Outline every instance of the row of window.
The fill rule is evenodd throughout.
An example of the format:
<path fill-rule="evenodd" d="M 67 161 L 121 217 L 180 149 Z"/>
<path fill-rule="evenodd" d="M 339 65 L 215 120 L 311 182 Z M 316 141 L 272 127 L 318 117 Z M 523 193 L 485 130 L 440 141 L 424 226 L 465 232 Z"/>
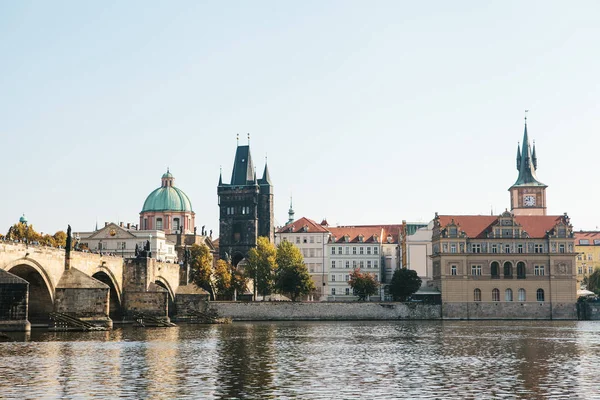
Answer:
<path fill-rule="evenodd" d="M 509 288 L 505 290 L 504 301 L 509 302 L 513 301 L 513 290 Z M 521 287 L 518 291 L 518 301 L 522 302 L 527 301 L 526 296 L 526 290 Z M 495 288 L 492 291 L 492 301 L 496 302 L 500 302 L 500 293 L 499 289 Z M 543 302 L 545 297 L 544 290 L 540 288 L 536 292 L 536 301 Z M 478 302 L 482 301 L 482 293 L 480 289 L 476 288 L 474 291 L 474 301 Z"/>
<path fill-rule="evenodd" d="M 180 218 L 176 218 L 178 217 L 172 219 L 172 230 L 179 230 L 181 227 L 181 223 Z M 155 219 L 155 228 L 153 229 L 159 230 L 163 230 L 163 218 L 159 217 Z M 151 228 L 148 224 L 148 219 L 144 217 L 143 221 L 143 225 L 142 229 L 146 230 Z M 191 224 L 191 221 L 188 217 L 188 226 L 192 225 Z"/>
<path fill-rule="evenodd" d="M 592 274 L 594 271 L 594 267 L 592 266 L 588 266 L 587 268 L 587 272 L 588 274 Z M 581 266 L 579 266 L 578 269 L 578 274 L 581 275 L 584 273 L 584 268 Z"/>
<path fill-rule="evenodd" d="M 342 275 L 338 275 L 332 274 L 330 277 L 330 282 L 336 282 L 336 278 L 337 280 L 337 282 L 343 282 L 342 279 L 343 276 Z M 345 281 L 348 282 L 350 279 L 350 274 L 349 276 L 348 274 L 344 276 Z M 378 281 L 378 274 L 373 274 L 375 281 Z"/>
<path fill-rule="evenodd" d="M 529 251 L 525 245 L 526 244 L 513 244 L 508 243 L 504 244 L 493 244 L 489 246 L 491 253 L 527 253 L 525 252 L 534 253 L 543 253 L 547 250 L 543 244 L 529 244 Z M 444 253 L 465 253 L 465 243 L 444 243 L 442 247 Z M 473 253 L 481 253 L 487 251 L 487 247 L 477 243 L 472 243 L 468 248 L 468 252 Z M 551 252 L 555 253 L 557 252 L 562 253 L 566 253 L 566 246 L 563 242 L 558 244 L 552 243 L 551 248 Z M 572 245 L 569 245 L 569 252 L 572 252 Z"/>
<path fill-rule="evenodd" d="M 365 247 L 361 246 L 360 247 L 352 246 L 352 255 L 358 255 L 356 254 L 362 255 L 366 254 L 367 255 L 373 254 L 375 255 L 379 254 L 379 248 L 376 246 L 369 246 Z M 350 254 L 350 246 L 343 247 L 339 246 L 337 249 L 337 254 L 340 255 L 344 254 L 348 255 Z M 331 254 L 334 255 L 336 254 L 336 247 L 332 245 L 331 250 Z M 346 251 L 343 253 L 343 249 Z"/>
<path fill-rule="evenodd" d="M 320 235 L 316 235 L 316 239 L 315 238 L 315 236 L 305 236 L 299 237 L 301 236 L 295 236 L 295 242 L 296 244 L 300 244 L 315 243 L 315 240 L 316 240 L 316 243 L 322 243 L 322 236 Z M 288 237 L 286 236 L 282 236 L 282 240 L 284 241 L 288 241 Z"/>
<path fill-rule="evenodd" d="M 320 248 L 304 248 L 300 249 L 302 254 L 304 258 L 315 257 L 322 257 L 322 249 Z"/>
<path fill-rule="evenodd" d="M 580 260 L 581 261 L 586 259 L 586 255 L 584 254 L 578 254 L 578 260 Z M 587 259 L 588 261 L 592 261 L 593 259 L 593 255 L 591 254 L 587 254 Z"/>
<path fill-rule="evenodd" d="M 375 268 L 379 268 L 379 260 L 358 260 L 360 261 L 355 260 L 349 261 L 350 260 L 343 261 L 337 260 L 331 260 L 331 269 L 344 268 L 349 269 L 352 264 L 352 269 L 358 268 L 362 269 L 366 267 L 368 269 Z"/>
<path fill-rule="evenodd" d="M 345 295 L 350 295 L 350 288 L 345 288 L 345 291 L 343 292 Z M 335 296 L 336 294 L 336 288 L 332 288 L 331 290 L 331 294 Z M 352 294 L 355 295 L 354 291 L 353 290 Z M 337 293 L 339 294 L 343 293 L 342 292 Z"/>
<path fill-rule="evenodd" d="M 234 215 L 236 214 L 247 215 L 251 214 L 252 208 L 251 206 L 241 206 L 237 207 L 231 206 L 227 206 L 229 207 L 225 207 L 225 214 L 228 215 Z"/>
<path fill-rule="evenodd" d="M 506 261 L 503 266 L 503 273 L 505 277 L 513 277 L 513 265 L 510 261 Z M 517 278 L 526 278 L 526 266 L 524 262 L 517 262 Z M 500 277 L 500 264 L 495 261 L 491 263 L 490 269 L 492 277 Z M 471 265 L 471 276 L 482 276 L 482 265 Z M 534 276 L 545 276 L 545 265 L 534 265 Z M 458 275 L 458 265 L 450 265 L 450 275 L 454 276 Z"/>

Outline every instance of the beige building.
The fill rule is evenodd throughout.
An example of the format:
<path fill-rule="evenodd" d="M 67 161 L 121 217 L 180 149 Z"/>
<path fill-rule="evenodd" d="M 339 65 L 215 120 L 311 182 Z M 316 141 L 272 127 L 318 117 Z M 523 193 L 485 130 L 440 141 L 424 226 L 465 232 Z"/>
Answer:
<path fill-rule="evenodd" d="M 275 234 L 275 244 L 278 245 L 283 241 L 289 241 L 299 248 L 304 258 L 304 262 L 314 283 L 316 289 L 314 293 L 308 296 L 307 300 L 314 301 L 320 301 L 325 300 L 327 285 L 325 263 L 325 249 L 329 236 L 329 232 L 326 227 L 326 221 L 323 221 L 325 225 L 318 224 L 314 221 L 304 217 L 294 221 L 290 221 L 283 227 L 277 230 Z M 293 212 L 290 207 L 290 216 L 293 216 Z"/>
<path fill-rule="evenodd" d="M 536 175 L 537 161 L 535 149 L 530 149 L 526 124 L 522 149 L 518 147 L 517 158 L 518 179 L 510 189 L 511 209 L 498 216 L 462 215 L 435 215 L 432 234 L 432 285 L 441 291 L 443 318 L 488 319 L 576 319 L 576 254 L 574 233 L 568 216 L 546 216 L 546 186 L 538 181 Z"/>

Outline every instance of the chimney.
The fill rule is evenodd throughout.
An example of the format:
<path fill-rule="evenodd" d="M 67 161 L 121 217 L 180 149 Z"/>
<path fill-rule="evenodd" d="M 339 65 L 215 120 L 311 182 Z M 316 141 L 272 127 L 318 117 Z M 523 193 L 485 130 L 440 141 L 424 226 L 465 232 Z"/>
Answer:
<path fill-rule="evenodd" d="M 127 223 L 127 229 L 130 229 L 131 224 L 129 223 Z"/>
<path fill-rule="evenodd" d="M 108 226 L 109 222 L 105 222 L 105 227 Z"/>
<path fill-rule="evenodd" d="M 120 222 L 119 225 L 122 229 L 123 226 L 123 222 Z"/>

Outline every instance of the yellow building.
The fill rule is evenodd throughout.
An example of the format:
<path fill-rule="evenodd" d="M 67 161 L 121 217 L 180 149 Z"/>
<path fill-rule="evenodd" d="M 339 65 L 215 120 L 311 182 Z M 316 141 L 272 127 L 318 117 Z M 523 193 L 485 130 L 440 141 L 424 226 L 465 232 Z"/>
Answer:
<path fill-rule="evenodd" d="M 600 231 L 581 231 L 575 233 L 575 250 L 577 253 L 577 260 L 576 264 L 577 274 L 577 283 L 579 288 L 585 287 L 587 279 L 594 270 L 600 268 Z"/>

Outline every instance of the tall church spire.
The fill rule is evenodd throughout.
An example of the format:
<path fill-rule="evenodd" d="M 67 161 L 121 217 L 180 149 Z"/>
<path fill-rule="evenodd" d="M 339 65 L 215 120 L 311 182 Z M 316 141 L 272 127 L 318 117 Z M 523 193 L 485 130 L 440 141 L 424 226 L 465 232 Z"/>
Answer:
<path fill-rule="evenodd" d="M 525 121 L 523 141 L 523 145 L 520 151 L 520 156 L 517 160 L 517 165 L 519 172 L 517 180 L 513 186 L 547 186 L 537 180 L 536 173 L 537 159 L 534 151 L 533 156 L 530 144 L 529 143 L 526 118 Z M 517 154 L 519 157 L 519 148 Z"/>

